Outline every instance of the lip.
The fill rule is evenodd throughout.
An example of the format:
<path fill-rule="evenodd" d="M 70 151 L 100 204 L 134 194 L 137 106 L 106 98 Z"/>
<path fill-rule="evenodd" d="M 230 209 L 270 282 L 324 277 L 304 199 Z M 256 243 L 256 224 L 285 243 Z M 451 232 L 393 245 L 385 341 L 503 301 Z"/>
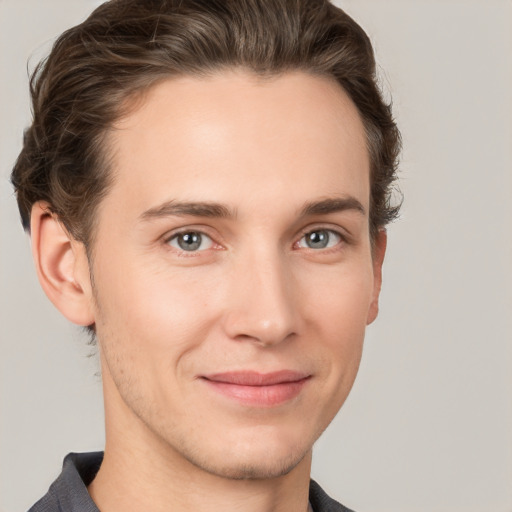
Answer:
<path fill-rule="evenodd" d="M 291 370 L 283 370 L 266 374 L 253 371 L 240 371 L 220 373 L 203 376 L 201 378 L 211 389 L 222 395 L 245 405 L 260 407 L 271 407 L 283 404 L 298 396 L 311 376 L 307 374 Z"/>

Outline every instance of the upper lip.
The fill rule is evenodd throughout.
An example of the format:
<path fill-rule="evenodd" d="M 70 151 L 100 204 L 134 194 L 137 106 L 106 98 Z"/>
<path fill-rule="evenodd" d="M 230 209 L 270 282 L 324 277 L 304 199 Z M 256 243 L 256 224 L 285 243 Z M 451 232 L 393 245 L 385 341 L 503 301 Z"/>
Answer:
<path fill-rule="evenodd" d="M 262 373 L 255 371 L 237 371 L 227 372 L 205 375 L 202 377 L 210 381 L 245 386 L 267 386 L 300 381 L 309 377 L 310 375 L 302 372 L 291 370 L 281 370 L 276 372 Z"/>

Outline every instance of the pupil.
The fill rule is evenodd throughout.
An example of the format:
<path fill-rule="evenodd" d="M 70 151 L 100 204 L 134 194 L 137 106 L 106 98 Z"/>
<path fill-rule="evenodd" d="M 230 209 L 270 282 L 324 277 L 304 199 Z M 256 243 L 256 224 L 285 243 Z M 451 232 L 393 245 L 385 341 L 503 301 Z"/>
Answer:
<path fill-rule="evenodd" d="M 193 251 L 199 248 L 201 244 L 201 235 L 198 233 L 191 232 L 193 233 L 188 233 L 178 236 L 178 244 L 183 250 L 188 251 Z"/>
<path fill-rule="evenodd" d="M 327 246 L 329 239 L 328 233 L 325 231 L 316 231 L 307 235 L 308 245 L 312 248 L 324 248 Z"/>

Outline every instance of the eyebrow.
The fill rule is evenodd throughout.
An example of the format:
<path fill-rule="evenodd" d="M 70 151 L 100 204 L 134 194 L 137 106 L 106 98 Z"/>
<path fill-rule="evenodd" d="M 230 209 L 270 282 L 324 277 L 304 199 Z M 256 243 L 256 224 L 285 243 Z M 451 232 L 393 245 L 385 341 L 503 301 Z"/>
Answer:
<path fill-rule="evenodd" d="M 222 204 L 213 202 L 183 202 L 170 200 L 156 207 L 144 211 L 140 216 L 140 220 L 144 221 L 171 216 L 191 216 L 213 218 L 233 218 L 237 215 L 235 211 Z"/>
<path fill-rule="evenodd" d="M 158 206 L 149 209 L 143 212 L 139 217 L 141 221 L 145 221 L 172 216 L 190 216 L 210 218 L 236 218 L 236 211 L 223 204 L 214 202 L 182 202 L 174 200 L 169 200 Z M 307 202 L 302 208 L 299 215 L 303 217 L 318 215 L 323 215 L 350 210 L 365 215 L 365 209 L 359 200 L 351 196 L 345 197 L 327 198 L 322 200 Z"/>
<path fill-rule="evenodd" d="M 365 209 L 359 200 L 351 196 L 343 197 L 328 198 L 318 201 L 309 202 L 304 205 L 301 211 L 301 216 L 303 217 L 317 215 L 323 215 L 350 210 L 365 215 L 366 213 Z"/>

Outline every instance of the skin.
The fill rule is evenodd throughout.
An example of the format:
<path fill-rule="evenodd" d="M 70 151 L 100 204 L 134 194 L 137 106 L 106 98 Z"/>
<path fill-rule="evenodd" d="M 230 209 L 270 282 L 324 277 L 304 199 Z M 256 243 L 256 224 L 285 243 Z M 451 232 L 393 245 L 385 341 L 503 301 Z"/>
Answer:
<path fill-rule="evenodd" d="M 369 236 L 369 162 L 363 125 L 353 103 L 336 82 L 294 71 L 263 81 L 236 69 L 205 78 L 181 77 L 160 82 L 108 133 L 107 144 L 113 154 L 114 186 L 100 204 L 93 256 L 88 260 L 84 247 L 69 237 L 44 203 L 35 204 L 32 217 L 33 249 L 39 277 L 48 296 L 67 318 L 80 325 L 95 323 L 100 351 L 105 401 L 106 443 L 104 463 L 88 491 L 103 512 L 142 510 L 183 510 L 307 511 L 312 445 L 337 413 L 352 387 L 360 361 L 366 325 L 376 319 L 386 238 L 382 231 L 372 249 Z M 298 394 L 278 404 L 246 404 L 217 392 L 203 377 L 217 373 L 249 370 L 263 374 L 287 369 L 308 375 Z M 194 251 L 182 250 L 184 232 L 201 233 L 201 245 Z M 191 211 L 190 204 L 206 203 L 214 208 Z M 313 245 L 316 235 L 328 240 L 327 246 Z M 176 204 L 188 203 L 176 212 Z"/>

